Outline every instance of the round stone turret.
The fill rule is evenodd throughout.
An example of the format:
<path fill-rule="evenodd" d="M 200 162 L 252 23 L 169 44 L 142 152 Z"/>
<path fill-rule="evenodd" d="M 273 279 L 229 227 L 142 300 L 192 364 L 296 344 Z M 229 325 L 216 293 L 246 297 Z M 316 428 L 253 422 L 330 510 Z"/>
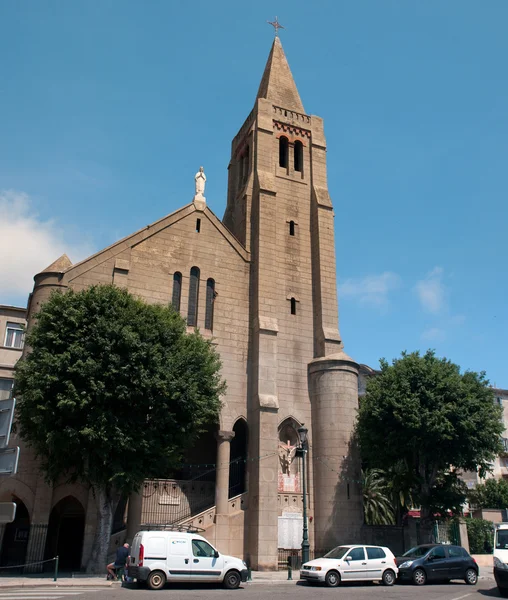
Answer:
<path fill-rule="evenodd" d="M 359 456 L 353 436 L 358 404 L 358 379 L 359 365 L 344 352 L 340 352 L 315 359 L 308 364 L 309 390 L 312 414 L 312 460 L 314 479 L 314 530 L 315 538 L 314 547 L 319 550 L 328 550 L 339 544 L 355 542 L 359 539 L 360 528 L 363 521 L 363 511 L 360 478 L 361 472 Z"/>

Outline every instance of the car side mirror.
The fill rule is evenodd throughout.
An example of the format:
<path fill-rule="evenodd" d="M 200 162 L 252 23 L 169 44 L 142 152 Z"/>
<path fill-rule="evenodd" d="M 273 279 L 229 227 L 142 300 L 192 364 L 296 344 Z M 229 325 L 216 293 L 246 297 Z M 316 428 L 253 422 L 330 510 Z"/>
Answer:
<path fill-rule="evenodd" d="M 352 556 L 350 555 L 348 555 L 345 559 L 346 561 L 350 561 L 352 560 Z"/>
<path fill-rule="evenodd" d="M 219 558 L 220 555 L 218 551 L 216 549 L 214 553 L 214 558 Z"/>
<path fill-rule="evenodd" d="M 428 561 L 430 561 L 434 560 L 435 556 L 433 555 L 429 555 L 427 558 Z"/>

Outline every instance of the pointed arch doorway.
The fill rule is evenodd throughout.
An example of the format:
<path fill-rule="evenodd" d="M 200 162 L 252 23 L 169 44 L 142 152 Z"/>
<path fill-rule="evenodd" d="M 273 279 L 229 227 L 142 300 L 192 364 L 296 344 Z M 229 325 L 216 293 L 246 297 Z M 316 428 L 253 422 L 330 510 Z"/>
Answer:
<path fill-rule="evenodd" d="M 16 511 L 15 520 L 11 523 L 6 524 L 2 542 L 0 561 L 1 566 L 18 565 L 24 565 L 27 552 L 30 527 L 30 520 L 28 510 L 24 503 L 14 495 L 11 500 L 16 504 Z"/>
<path fill-rule="evenodd" d="M 51 558 L 55 556 L 59 556 L 60 569 L 63 571 L 75 571 L 80 569 L 84 534 L 85 518 L 85 510 L 79 501 L 74 496 L 67 496 L 58 502 L 53 508 L 50 515 L 46 547 L 46 558 Z"/>
<path fill-rule="evenodd" d="M 239 418 L 234 424 L 233 431 L 235 434 L 231 442 L 230 461 L 229 486 L 229 499 L 245 492 L 247 488 L 246 476 L 247 472 L 246 466 L 248 442 L 248 427 L 246 422 L 243 418 Z"/>

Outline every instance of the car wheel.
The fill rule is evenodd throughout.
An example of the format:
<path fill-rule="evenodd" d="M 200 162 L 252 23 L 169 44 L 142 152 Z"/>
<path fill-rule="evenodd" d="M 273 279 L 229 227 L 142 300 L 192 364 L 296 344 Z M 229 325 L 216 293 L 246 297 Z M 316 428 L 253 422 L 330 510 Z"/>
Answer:
<path fill-rule="evenodd" d="M 240 586 L 241 579 L 240 575 L 238 571 L 233 570 L 226 573 L 224 579 L 223 584 L 226 589 L 236 589 Z"/>
<path fill-rule="evenodd" d="M 395 582 L 395 572 L 390 569 L 388 569 L 383 572 L 382 579 L 382 581 L 385 586 L 392 586 Z"/>
<path fill-rule="evenodd" d="M 420 586 L 425 584 L 426 582 L 426 574 L 424 570 L 419 568 L 413 572 L 413 576 L 412 576 L 414 584 L 418 585 Z"/>
<path fill-rule="evenodd" d="M 466 570 L 465 577 L 465 582 L 469 585 L 476 585 L 478 580 L 478 576 L 476 570 L 472 568 L 470 568 Z"/>
<path fill-rule="evenodd" d="M 166 583 L 166 578 L 165 574 L 161 571 L 154 571 L 149 574 L 147 580 L 147 584 L 150 590 L 159 590 L 163 588 Z"/>
<path fill-rule="evenodd" d="M 340 583 L 341 579 L 340 578 L 340 574 L 336 571 L 332 570 L 327 573 L 325 578 L 325 582 L 328 587 L 337 587 Z"/>

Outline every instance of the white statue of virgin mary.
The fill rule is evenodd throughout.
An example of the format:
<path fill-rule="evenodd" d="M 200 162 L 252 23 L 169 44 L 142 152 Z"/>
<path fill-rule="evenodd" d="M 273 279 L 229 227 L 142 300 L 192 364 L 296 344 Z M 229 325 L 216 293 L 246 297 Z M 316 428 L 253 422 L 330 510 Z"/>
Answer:
<path fill-rule="evenodd" d="M 206 179 L 205 173 L 204 172 L 204 168 L 201 166 L 195 176 L 195 197 L 202 197 L 204 194 Z"/>

